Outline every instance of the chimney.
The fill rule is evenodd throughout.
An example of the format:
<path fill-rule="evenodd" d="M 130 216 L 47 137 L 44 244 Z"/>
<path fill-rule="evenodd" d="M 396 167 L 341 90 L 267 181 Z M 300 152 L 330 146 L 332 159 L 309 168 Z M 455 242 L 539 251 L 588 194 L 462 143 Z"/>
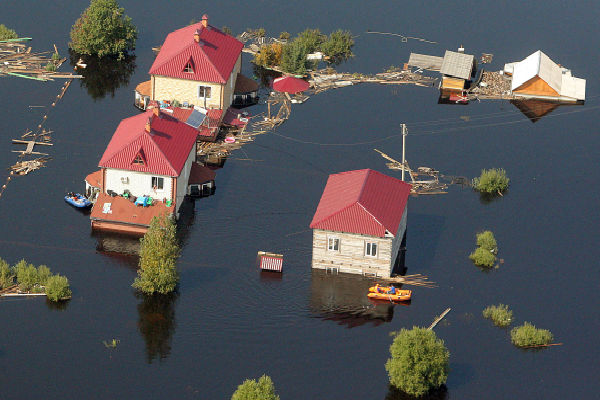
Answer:
<path fill-rule="evenodd" d="M 152 132 L 151 131 L 151 117 L 149 117 L 146 123 L 145 127 L 145 131 L 148 133 Z"/>
<path fill-rule="evenodd" d="M 200 30 L 197 29 L 194 33 L 194 41 L 197 43 L 201 42 L 200 41 Z"/>
<path fill-rule="evenodd" d="M 157 117 L 160 117 L 160 108 L 158 107 L 154 107 L 153 110 L 153 115 Z"/>
<path fill-rule="evenodd" d="M 201 21 L 204 28 L 207 28 L 208 26 L 208 16 L 205 14 L 204 14 Z"/>

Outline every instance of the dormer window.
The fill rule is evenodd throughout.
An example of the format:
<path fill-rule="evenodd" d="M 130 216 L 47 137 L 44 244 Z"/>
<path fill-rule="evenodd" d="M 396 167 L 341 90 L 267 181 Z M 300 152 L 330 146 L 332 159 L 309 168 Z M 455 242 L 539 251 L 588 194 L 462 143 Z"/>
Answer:
<path fill-rule="evenodd" d="M 188 62 L 185 67 L 184 70 L 184 72 L 189 73 L 194 73 L 193 67 L 191 62 Z"/>
<path fill-rule="evenodd" d="M 139 165 L 144 166 L 145 164 L 144 160 L 141 154 L 139 153 L 138 153 L 133 161 L 134 166 L 135 165 Z"/>

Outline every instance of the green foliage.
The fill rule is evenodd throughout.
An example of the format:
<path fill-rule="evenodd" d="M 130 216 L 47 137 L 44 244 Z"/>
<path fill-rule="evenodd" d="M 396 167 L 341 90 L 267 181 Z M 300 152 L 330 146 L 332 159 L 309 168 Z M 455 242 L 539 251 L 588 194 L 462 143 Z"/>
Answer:
<path fill-rule="evenodd" d="M 283 71 L 295 74 L 305 74 L 309 65 L 306 59 L 306 57 L 309 52 L 304 44 L 298 41 L 294 40 L 283 47 L 280 66 Z"/>
<path fill-rule="evenodd" d="M 338 30 L 331 33 L 326 41 L 320 46 L 320 50 L 326 55 L 329 56 L 329 62 L 335 64 L 342 62 L 353 56 L 352 49 L 354 42 L 351 32 L 342 30 Z"/>
<path fill-rule="evenodd" d="M 39 265 L 37 269 L 38 283 L 44 286 L 48 283 L 47 282 L 51 275 L 51 272 L 49 268 L 45 265 Z"/>
<path fill-rule="evenodd" d="M 15 275 L 14 269 L 4 260 L 0 257 L 0 290 L 14 285 L 14 281 Z"/>
<path fill-rule="evenodd" d="M 72 28 L 70 33 L 71 41 L 69 45 L 74 51 L 81 54 L 102 56 L 117 56 L 120 60 L 130 51 L 134 50 L 137 37 L 137 29 L 133 24 L 130 17 L 124 14 L 124 9 L 119 6 L 116 0 L 91 0 L 90 5 L 75 23 Z"/>
<path fill-rule="evenodd" d="M 504 191 L 508 188 L 509 183 L 509 179 L 506 175 L 506 171 L 503 169 L 499 169 L 493 168 L 488 170 L 483 169 L 479 178 L 474 178 L 472 182 L 474 188 L 478 191 L 489 194 L 500 193 Z"/>
<path fill-rule="evenodd" d="M 302 44 L 305 48 L 307 53 L 312 53 L 320 49 L 322 44 L 327 40 L 327 36 L 322 34 L 319 29 L 306 29 L 306 30 L 298 34 L 298 36 L 293 40 Z"/>
<path fill-rule="evenodd" d="M 3 24 L 0 24 L 0 40 L 14 39 L 18 38 L 18 34 L 13 30 L 7 27 Z"/>
<path fill-rule="evenodd" d="M 28 291 L 32 290 L 35 285 L 39 283 L 38 272 L 36 268 L 33 264 L 28 264 L 23 258 L 15 267 L 17 277 L 17 281 L 20 290 L 24 291 Z"/>
<path fill-rule="evenodd" d="M 469 258 L 473 261 L 475 265 L 483 267 L 493 267 L 496 261 L 496 257 L 493 253 L 488 250 L 481 247 L 477 247 L 469 256 Z"/>
<path fill-rule="evenodd" d="M 45 69 L 45 70 L 49 72 L 53 72 L 56 71 L 56 66 L 51 62 L 50 62 L 46 64 Z"/>
<path fill-rule="evenodd" d="M 232 36 L 233 34 L 232 29 L 227 26 L 223 26 L 221 29 L 222 32 L 228 35 Z"/>
<path fill-rule="evenodd" d="M 522 326 L 516 327 L 511 330 L 511 340 L 513 344 L 520 347 L 533 346 L 546 345 L 552 342 L 553 338 L 553 334 L 548 330 L 537 328 L 529 322 L 525 322 Z"/>
<path fill-rule="evenodd" d="M 496 326 L 503 327 L 509 326 L 513 319 L 513 312 L 509 309 L 507 305 L 501 304 L 496 305 L 492 305 L 487 307 L 483 310 L 483 317 L 492 320 Z"/>
<path fill-rule="evenodd" d="M 60 54 L 55 52 L 56 53 L 52 53 L 51 59 L 55 61 L 61 60 L 59 59 L 61 58 Z"/>
<path fill-rule="evenodd" d="M 289 40 L 291 36 L 289 32 L 284 31 L 280 33 L 279 38 L 280 39 L 285 40 Z"/>
<path fill-rule="evenodd" d="M 424 328 L 414 327 L 410 330 L 403 329 L 398 333 L 390 347 L 391 358 L 387 360 L 385 367 L 388 373 L 391 384 L 406 393 L 416 396 L 420 396 L 432 389 L 440 386 L 446 382 L 448 373 L 449 353 L 444 344 L 443 340 L 439 339 L 433 331 Z"/>
<path fill-rule="evenodd" d="M 68 279 L 65 277 L 57 274 L 51 276 L 47 279 L 46 286 L 46 294 L 48 299 L 55 302 L 68 299 L 71 297 L 72 293 L 70 289 Z"/>
<path fill-rule="evenodd" d="M 488 230 L 476 234 L 476 238 L 477 246 L 481 247 L 493 253 L 497 253 L 497 243 L 494 236 L 492 232 Z"/>
<path fill-rule="evenodd" d="M 175 264 L 179 254 L 179 247 L 176 237 L 176 227 L 173 218 L 163 215 L 152 219 L 149 229 L 141 240 L 140 255 L 138 274 L 132 286 L 146 294 L 152 294 L 157 293 L 166 294 L 174 291 L 179 278 L 177 273 Z"/>
<path fill-rule="evenodd" d="M 268 375 L 263 375 L 257 381 L 248 379 L 243 382 L 232 395 L 231 400 L 279 400 L 279 396 L 275 392 L 275 388 L 272 380 Z"/>
<path fill-rule="evenodd" d="M 266 45 L 262 45 L 259 52 L 254 56 L 253 62 L 258 65 L 265 67 L 270 67 L 275 66 L 280 64 L 283 50 L 283 45 L 280 43 L 273 43 Z"/>

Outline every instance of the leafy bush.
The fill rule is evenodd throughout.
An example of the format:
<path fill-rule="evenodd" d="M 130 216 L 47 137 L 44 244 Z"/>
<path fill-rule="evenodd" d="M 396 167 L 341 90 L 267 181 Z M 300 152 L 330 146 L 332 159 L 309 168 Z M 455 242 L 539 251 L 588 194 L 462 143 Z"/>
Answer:
<path fill-rule="evenodd" d="M 474 178 L 472 182 L 474 188 L 479 191 L 483 193 L 493 194 L 494 193 L 500 193 L 504 191 L 508 188 L 509 183 L 509 179 L 506 175 L 506 171 L 503 169 L 497 169 L 493 168 L 488 170 L 483 169 L 479 178 Z"/>
<path fill-rule="evenodd" d="M 483 317 L 492 320 L 496 326 L 504 327 L 508 326 L 512 322 L 513 316 L 513 312 L 509 309 L 507 305 L 501 304 L 496 305 L 492 305 L 487 307 L 483 310 Z"/>
<path fill-rule="evenodd" d="M 273 44 L 262 45 L 259 52 L 254 56 L 253 62 L 258 65 L 265 67 L 270 67 L 278 65 L 281 63 L 282 54 L 284 46 L 280 43 L 271 43 Z"/>
<path fill-rule="evenodd" d="M 388 373 L 391 384 L 406 393 L 416 396 L 420 396 L 433 389 L 446 383 L 448 372 L 449 353 L 444 344 L 443 340 L 437 338 L 435 332 L 424 328 L 414 327 L 410 330 L 403 329 L 398 333 L 390 347 L 391 358 L 387 360 L 385 367 Z"/>
<path fill-rule="evenodd" d="M 476 240 L 477 246 L 481 247 L 493 253 L 497 253 L 497 243 L 495 238 L 492 232 L 488 230 L 481 232 L 476 235 Z"/>
<path fill-rule="evenodd" d="M 529 322 L 525 322 L 522 326 L 516 327 L 511 330 L 511 340 L 514 345 L 521 347 L 545 345 L 551 343 L 553 339 L 552 333 L 548 330 L 537 328 Z"/>
<path fill-rule="evenodd" d="M 289 40 L 291 36 L 289 32 L 284 31 L 280 33 L 279 38 L 279 39 L 284 40 Z"/>
<path fill-rule="evenodd" d="M 119 6 L 116 0 L 91 0 L 90 6 L 87 8 L 73 26 L 70 33 L 71 41 L 69 45 L 75 52 L 88 55 L 96 55 L 100 57 L 111 55 L 116 56 L 121 59 L 130 51 L 134 50 L 137 37 L 137 29 L 133 24 L 130 17 L 124 14 L 124 9 Z"/>
<path fill-rule="evenodd" d="M 493 253 L 488 250 L 481 247 L 477 247 L 469 256 L 469 258 L 473 261 L 475 265 L 485 267 L 493 267 L 496 261 L 496 257 Z"/>
<path fill-rule="evenodd" d="M 331 33 L 328 38 L 320 47 L 321 51 L 325 54 L 330 57 L 329 62 L 335 64 L 344 61 L 353 56 L 352 49 L 354 42 L 351 32 L 342 30 L 338 30 Z"/>
<path fill-rule="evenodd" d="M 57 274 L 49 277 L 46 284 L 46 294 L 48 299 L 55 302 L 67 299 L 71 297 L 72 293 L 70 289 L 68 279 L 65 277 Z"/>
<path fill-rule="evenodd" d="M 51 272 L 49 268 L 45 265 L 41 265 L 37 267 L 38 282 L 39 284 L 44 286 L 48 283 L 47 282 L 51 275 Z"/>
<path fill-rule="evenodd" d="M 138 274 L 132 286 L 146 294 L 153 294 L 156 292 L 163 294 L 173 292 L 179 280 L 175 264 L 179 254 L 179 247 L 176 236 L 176 227 L 173 218 L 163 215 L 152 219 L 149 229 L 141 240 L 140 255 Z"/>
<path fill-rule="evenodd" d="M 53 72 L 56 71 L 56 66 L 51 62 L 50 62 L 46 64 L 45 69 L 45 70 L 49 72 Z"/>
<path fill-rule="evenodd" d="M 55 52 L 56 53 L 52 53 L 51 59 L 55 61 L 61 60 L 59 59 L 61 58 L 60 54 Z"/>
<path fill-rule="evenodd" d="M 0 40 L 14 39 L 18 38 L 18 34 L 13 30 L 7 27 L 3 24 L 0 24 Z"/>
<path fill-rule="evenodd" d="M 305 58 L 309 52 L 304 44 L 298 41 L 294 40 L 283 47 L 280 66 L 283 71 L 295 74 L 305 74 L 308 68 L 308 62 Z"/>
<path fill-rule="evenodd" d="M 272 380 L 268 375 L 263 375 L 257 381 L 248 379 L 243 382 L 232 395 L 231 400 L 279 400 L 280 397 L 275 393 L 275 388 Z"/>
<path fill-rule="evenodd" d="M 39 284 L 38 272 L 36 268 L 33 264 L 28 264 L 23 258 L 15 267 L 16 274 L 17 278 L 17 282 L 20 290 L 25 291 L 30 291 L 37 284 Z"/>
<path fill-rule="evenodd" d="M 14 269 L 4 260 L 0 257 L 0 290 L 14 285 L 14 281 L 15 275 Z"/>

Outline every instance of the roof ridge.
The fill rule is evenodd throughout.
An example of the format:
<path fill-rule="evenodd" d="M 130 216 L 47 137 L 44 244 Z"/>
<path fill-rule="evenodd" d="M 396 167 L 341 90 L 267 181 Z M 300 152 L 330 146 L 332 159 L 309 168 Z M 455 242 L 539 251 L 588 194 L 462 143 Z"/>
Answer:
<path fill-rule="evenodd" d="M 369 211 L 367 209 L 364 205 L 359 202 L 355 203 L 357 204 L 363 208 L 367 214 L 368 214 L 380 225 L 387 231 L 388 230 L 382 222 L 381 222 Z"/>
<path fill-rule="evenodd" d="M 146 132 L 145 130 L 141 132 L 143 133 L 142 134 L 145 132 L 149 134 L 148 135 L 150 139 L 150 141 L 155 147 L 166 162 L 174 174 L 178 175 L 178 172 L 176 171 L 168 157 L 166 156 L 160 147 L 154 140 L 151 134 L 150 135 L 151 132 Z M 152 115 L 152 121 L 154 121 L 154 115 Z M 151 130 L 152 131 L 152 127 Z"/>

